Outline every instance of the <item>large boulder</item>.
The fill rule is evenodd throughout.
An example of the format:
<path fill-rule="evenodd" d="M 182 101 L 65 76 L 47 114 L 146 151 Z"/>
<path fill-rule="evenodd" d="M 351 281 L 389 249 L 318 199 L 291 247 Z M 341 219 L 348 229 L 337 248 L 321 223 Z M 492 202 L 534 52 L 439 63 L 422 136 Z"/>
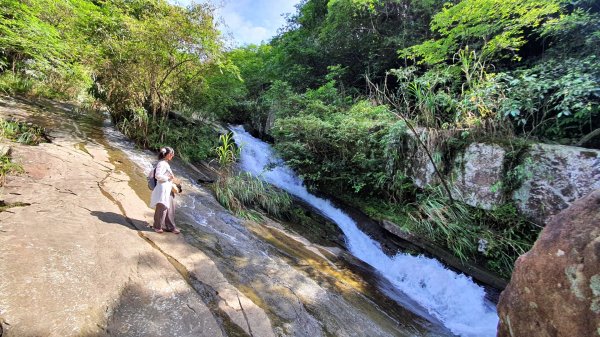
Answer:
<path fill-rule="evenodd" d="M 569 208 L 554 216 L 543 230 L 532 249 L 517 260 L 511 281 L 500 297 L 498 312 L 500 319 L 498 337 L 512 336 L 542 337 L 559 336 L 600 336 L 600 189 L 575 202 Z"/>
<path fill-rule="evenodd" d="M 503 165 L 506 152 L 501 146 L 494 144 L 471 143 L 462 154 L 457 157 L 453 175 L 455 177 L 453 194 L 456 199 L 462 199 L 466 203 L 472 206 L 488 210 L 495 208 L 503 203 L 503 197 L 502 190 L 500 186 L 503 176 Z"/>
<path fill-rule="evenodd" d="M 576 200 L 600 188 L 600 151 L 568 146 L 541 144 L 533 145 L 519 171 L 524 181 L 521 187 L 514 192 L 513 198 L 521 212 L 539 224 L 547 223 L 551 217 L 567 207 Z"/>

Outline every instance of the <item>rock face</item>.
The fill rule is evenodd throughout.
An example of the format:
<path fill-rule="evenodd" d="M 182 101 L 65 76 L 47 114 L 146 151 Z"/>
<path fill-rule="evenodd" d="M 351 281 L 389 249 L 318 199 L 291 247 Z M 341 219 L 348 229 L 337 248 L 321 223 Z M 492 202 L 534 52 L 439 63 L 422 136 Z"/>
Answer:
<path fill-rule="evenodd" d="M 515 168 L 513 172 L 522 182 L 521 187 L 508 196 L 504 196 L 500 183 L 506 174 L 503 170 L 507 150 L 498 144 L 471 143 L 462 153 L 458 153 L 450 175 L 445 178 L 452 183 L 455 197 L 472 206 L 488 210 L 496 208 L 511 199 L 515 202 L 520 212 L 538 224 L 543 225 L 554 215 L 565 209 L 576 200 L 600 188 L 600 151 L 569 146 L 543 144 L 539 143 L 532 145 L 525 155 L 522 163 Z M 433 165 L 424 152 L 416 143 L 412 136 L 408 151 L 410 155 L 407 159 L 407 175 L 411 177 L 415 185 L 421 188 L 439 183 Z M 440 145 L 428 144 L 439 156 Z M 440 161 L 436 164 L 441 171 L 445 171 L 444 163 Z M 432 137 L 426 132 L 422 138 Z"/>
<path fill-rule="evenodd" d="M 509 336 L 513 337 L 522 336 L 534 337 L 559 336 L 600 336 L 600 190 L 597 190 L 555 216 L 546 226 L 531 251 L 521 256 L 517 261 L 511 281 L 501 296 L 498 308 L 500 319 L 498 336 L 502 337 Z"/>
<path fill-rule="evenodd" d="M 25 173 L 9 177 L 0 197 L 8 204 L 22 203 L 23 207 L 14 207 L 0 214 L 0 336 L 7 337 L 18 336 L 167 336 L 180 337 L 189 336 L 220 337 L 224 335 L 218 321 L 198 293 L 162 252 L 159 244 L 151 245 L 150 241 L 161 239 L 176 247 L 186 246 L 184 239 L 175 235 L 165 236 L 148 231 L 145 226 L 150 221 L 151 211 L 128 185 L 130 179 L 111 162 L 106 148 L 96 142 L 78 137 L 80 128 L 61 116 L 59 111 L 51 110 L 52 122 L 61 123 L 63 127 L 52 132 L 53 142 L 31 147 L 13 143 L 12 154 L 14 160 L 22 165 Z M 27 115 L 30 108 L 14 102 L 1 100 L 0 116 Z M 117 198 L 138 202 L 137 213 L 126 216 L 119 207 Z M 142 226 L 142 231 L 133 230 L 132 225 Z"/>
<path fill-rule="evenodd" d="M 571 203 L 595 190 L 600 188 L 600 151 L 568 146 L 540 144 L 535 144 L 530 150 L 524 164 L 522 172 L 525 176 L 524 184 L 514 194 L 513 198 L 516 202 L 520 211 L 538 223 L 543 224 L 553 215 L 568 207 Z"/>
<path fill-rule="evenodd" d="M 489 210 L 499 205 L 503 202 L 502 191 L 499 184 L 502 180 L 503 163 L 506 151 L 501 146 L 493 144 L 472 143 L 468 146 L 463 155 L 457 158 L 457 164 L 455 168 L 455 173 L 456 179 L 454 183 L 455 190 L 457 194 L 461 194 L 464 202 L 472 206 Z M 456 194 L 455 198 L 459 198 Z"/>

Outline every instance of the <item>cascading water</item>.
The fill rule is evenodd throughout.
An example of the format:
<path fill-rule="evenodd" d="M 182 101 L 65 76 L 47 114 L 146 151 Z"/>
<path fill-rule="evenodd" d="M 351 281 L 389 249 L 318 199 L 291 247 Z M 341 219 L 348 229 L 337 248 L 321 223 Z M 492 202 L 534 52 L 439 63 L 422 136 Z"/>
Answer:
<path fill-rule="evenodd" d="M 437 260 L 424 257 L 400 253 L 392 257 L 387 256 L 382 250 L 379 244 L 361 231 L 350 217 L 340 210 L 334 207 L 330 201 L 315 196 L 309 193 L 299 178 L 275 156 L 269 145 L 253 137 L 240 126 L 232 128 L 235 142 L 242 146 L 241 155 L 241 165 L 242 169 L 253 174 L 303 200 L 320 211 L 337 224 L 345 234 L 348 247 L 353 255 L 372 266 L 398 289 L 416 301 L 454 333 L 461 336 L 476 337 L 496 336 L 498 318 L 494 305 L 485 300 L 485 291 L 468 277 L 462 274 L 458 274 L 446 268 Z M 266 167 L 274 167 L 268 171 Z"/>

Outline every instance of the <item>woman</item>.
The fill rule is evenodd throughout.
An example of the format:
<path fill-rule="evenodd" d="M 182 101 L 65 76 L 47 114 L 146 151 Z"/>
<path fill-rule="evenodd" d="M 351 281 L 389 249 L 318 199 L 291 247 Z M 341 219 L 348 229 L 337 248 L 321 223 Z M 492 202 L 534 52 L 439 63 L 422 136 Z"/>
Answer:
<path fill-rule="evenodd" d="M 152 191 L 150 206 L 155 208 L 154 221 L 154 231 L 158 233 L 163 233 L 163 227 L 168 231 L 177 234 L 181 233 L 175 224 L 174 217 L 175 208 L 174 201 L 174 196 L 172 192 L 172 188 L 175 178 L 168 162 L 173 159 L 175 152 L 171 147 L 165 147 L 160 149 L 158 157 L 159 161 L 151 174 L 157 181 L 156 187 Z"/>

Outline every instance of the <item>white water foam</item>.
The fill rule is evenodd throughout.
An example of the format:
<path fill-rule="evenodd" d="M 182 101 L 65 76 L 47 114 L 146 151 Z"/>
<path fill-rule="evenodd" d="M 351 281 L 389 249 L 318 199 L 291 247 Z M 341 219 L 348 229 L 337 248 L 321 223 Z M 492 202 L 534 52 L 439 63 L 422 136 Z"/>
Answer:
<path fill-rule="evenodd" d="M 242 147 L 240 164 L 242 169 L 253 174 L 303 200 L 320 211 L 336 223 L 345 234 L 348 247 L 353 255 L 372 266 L 398 289 L 420 304 L 433 316 L 438 319 L 453 333 L 466 337 L 488 337 L 496 336 L 498 318 L 495 307 L 485 299 L 485 291 L 468 277 L 445 268 L 439 261 L 421 256 L 414 256 L 402 253 L 389 257 L 383 252 L 379 244 L 360 230 L 352 219 L 329 201 L 310 194 L 293 171 L 283 164 L 282 160 L 277 158 L 269 145 L 253 137 L 240 126 L 232 127 L 235 142 Z M 264 168 L 275 166 L 269 170 Z"/>

